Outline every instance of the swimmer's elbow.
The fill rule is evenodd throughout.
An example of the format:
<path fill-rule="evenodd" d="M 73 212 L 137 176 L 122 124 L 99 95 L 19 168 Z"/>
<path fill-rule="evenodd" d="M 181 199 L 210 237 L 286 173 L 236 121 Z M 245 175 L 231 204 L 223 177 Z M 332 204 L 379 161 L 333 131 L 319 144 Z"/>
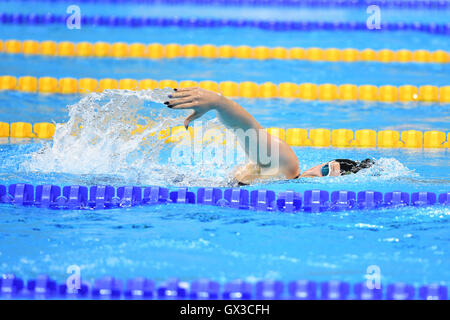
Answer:
<path fill-rule="evenodd" d="M 286 176 L 288 179 L 292 179 L 298 177 L 300 174 L 300 168 L 299 161 L 297 156 L 293 150 L 288 144 L 284 142 L 280 150 L 281 159 L 283 167 L 283 171 L 285 172 Z"/>
<path fill-rule="evenodd" d="M 295 179 L 299 177 L 301 173 L 300 168 L 298 167 L 295 169 L 291 169 L 285 172 L 287 173 L 285 174 L 287 179 Z"/>
<path fill-rule="evenodd" d="M 301 175 L 301 171 L 299 165 L 298 159 L 296 158 L 290 161 L 284 166 L 283 170 L 285 173 L 287 179 L 294 179 Z"/>

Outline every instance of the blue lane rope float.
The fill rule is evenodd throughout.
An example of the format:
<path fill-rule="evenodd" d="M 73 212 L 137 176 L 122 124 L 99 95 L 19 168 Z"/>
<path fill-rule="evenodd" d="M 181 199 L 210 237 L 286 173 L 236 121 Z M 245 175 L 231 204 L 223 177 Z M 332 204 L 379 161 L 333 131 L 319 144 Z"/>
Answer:
<path fill-rule="evenodd" d="M 417 9 L 445 9 L 450 8 L 450 3 L 445 0 L 80 0 L 76 1 L 70 0 L 71 2 L 92 3 L 122 4 L 126 3 L 145 4 L 186 5 L 210 5 L 233 6 L 262 6 L 317 7 L 342 7 L 346 8 L 350 7 L 366 7 L 370 5 L 377 5 L 384 8 Z M 52 2 L 57 0 L 41 0 L 41 2 Z M 68 0 L 59 0 L 61 2 L 68 2 Z M 29 1 L 23 0 L 23 2 L 32 2 L 33 0 Z"/>
<path fill-rule="evenodd" d="M 6 186 L 0 184 L 0 203 L 6 203 L 52 209 L 106 209 L 144 205 L 168 204 L 167 203 L 207 205 L 247 210 L 270 211 L 276 211 L 289 213 L 306 212 L 340 211 L 358 209 L 376 209 L 390 207 L 412 206 L 416 207 L 427 206 L 438 204 L 446 206 L 450 205 L 450 192 L 438 194 L 431 192 L 414 192 L 410 194 L 406 192 L 396 191 L 383 193 L 376 191 L 361 191 L 357 193 L 352 191 L 333 191 L 330 196 L 329 192 L 324 190 L 306 190 L 303 194 L 290 190 L 280 192 L 276 195 L 274 191 L 265 189 L 249 190 L 242 188 L 228 188 L 224 189 L 208 187 L 204 188 L 198 188 L 196 193 L 183 186 L 173 190 L 157 186 L 144 187 L 134 186 L 124 186 L 116 188 L 109 186 L 91 186 L 91 187 L 76 185 L 60 187 L 55 185 L 36 185 L 19 183 Z"/>
<path fill-rule="evenodd" d="M 368 29 L 365 22 L 328 22 L 306 21 L 281 21 L 259 20 L 218 19 L 202 18 L 186 18 L 170 17 L 166 18 L 158 17 L 143 17 L 131 16 L 127 17 L 113 16 L 90 16 L 82 15 L 80 24 L 90 26 L 127 27 L 170 27 L 193 28 L 216 28 L 221 27 L 244 28 L 256 28 L 265 30 L 282 31 L 316 31 L 320 30 L 333 31 L 373 31 L 377 32 L 388 31 L 418 31 L 446 35 L 450 35 L 450 24 L 424 23 L 414 22 L 410 23 L 396 22 L 381 23 L 381 29 Z M 35 25 L 58 24 L 65 24 L 68 16 L 64 15 L 48 14 L 40 14 L 0 13 L 0 23 L 4 24 Z"/>
<path fill-rule="evenodd" d="M 26 281 L 12 274 L 3 274 L 0 280 L 0 298 L 5 299 L 25 298 L 32 299 L 170 299 L 180 300 L 187 299 L 215 300 L 219 299 L 230 300 L 269 299 L 278 300 L 283 299 L 314 300 L 318 299 L 327 300 L 345 300 L 349 299 L 364 300 L 410 300 L 414 299 L 427 300 L 448 300 L 448 290 L 447 286 L 436 284 L 423 285 L 418 288 L 412 285 L 403 283 L 392 283 L 384 287 L 369 289 L 366 282 L 353 284 L 334 280 L 320 283 L 306 280 L 298 280 L 285 283 L 281 281 L 268 280 L 251 283 L 241 280 L 230 281 L 221 286 L 218 282 L 207 279 L 201 279 L 188 282 L 172 279 L 157 284 L 153 280 L 141 277 L 127 280 L 126 283 L 119 279 L 110 276 L 97 279 L 92 283 L 82 281 L 77 289 L 69 288 L 66 283 L 59 283 L 46 275 L 40 275 L 33 279 Z"/>

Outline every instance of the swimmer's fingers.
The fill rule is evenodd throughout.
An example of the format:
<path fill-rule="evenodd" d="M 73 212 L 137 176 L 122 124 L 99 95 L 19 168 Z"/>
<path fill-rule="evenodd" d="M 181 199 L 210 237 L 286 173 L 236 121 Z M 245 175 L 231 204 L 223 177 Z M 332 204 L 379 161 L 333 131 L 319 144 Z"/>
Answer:
<path fill-rule="evenodd" d="M 166 104 L 171 108 L 177 109 L 177 106 L 184 104 L 193 102 L 193 98 L 192 98 L 188 96 L 188 97 L 176 99 L 169 100 Z"/>
<path fill-rule="evenodd" d="M 175 105 L 170 105 L 168 106 L 174 109 L 192 109 L 198 107 L 198 104 L 195 102 L 186 102 L 188 103 L 183 103 Z"/>
<path fill-rule="evenodd" d="M 199 111 L 195 110 L 194 112 L 185 119 L 184 124 L 185 128 L 188 129 L 189 124 L 196 119 L 200 118 L 202 115 L 206 113 L 206 111 Z"/>
<path fill-rule="evenodd" d="M 198 89 L 198 87 L 188 87 L 184 88 L 177 88 L 175 91 L 177 92 L 174 94 L 179 93 L 190 92 L 196 89 Z"/>
<path fill-rule="evenodd" d="M 168 97 L 175 98 L 182 98 L 186 97 L 191 96 L 192 92 L 190 91 L 178 91 L 173 93 Z"/>

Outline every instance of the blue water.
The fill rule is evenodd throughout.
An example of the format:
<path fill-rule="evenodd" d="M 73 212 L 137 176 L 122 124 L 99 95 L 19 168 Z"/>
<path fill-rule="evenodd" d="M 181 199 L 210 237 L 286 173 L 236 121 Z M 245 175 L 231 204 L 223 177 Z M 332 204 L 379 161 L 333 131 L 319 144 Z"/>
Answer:
<path fill-rule="evenodd" d="M 118 5 L 105 3 L 88 3 L 74 0 L 70 2 L 62 1 L 0 1 L 0 12 L 41 13 L 65 14 L 68 6 L 74 4 L 79 6 L 83 15 L 95 15 L 136 16 L 191 17 L 237 19 L 279 20 L 328 21 L 366 21 L 368 15 L 365 7 L 349 8 L 310 8 L 306 7 L 248 6 L 229 6 L 163 5 L 129 4 L 122 2 Z M 399 21 L 404 22 L 441 23 L 448 23 L 448 10 L 412 10 L 388 8 L 382 8 L 381 13 L 382 19 L 391 22 Z"/>
<path fill-rule="evenodd" d="M 415 50 L 421 49 L 434 50 L 449 50 L 448 36 L 428 34 L 421 32 L 403 31 L 395 32 L 361 31 L 343 32 L 339 31 L 333 32 L 331 38 L 329 32 L 323 31 L 304 32 L 294 31 L 287 32 L 267 31 L 249 28 L 236 29 L 232 28 L 221 28 L 213 29 L 214 36 L 206 29 L 201 28 L 183 29 L 174 27 L 166 28 L 122 28 L 118 27 L 111 29 L 107 27 L 96 27 L 82 26 L 80 30 L 69 30 L 63 25 L 39 26 L 9 26 L 0 28 L 0 38 L 5 39 L 15 39 L 24 40 L 28 39 L 41 40 L 52 40 L 59 41 L 68 40 L 77 42 L 84 41 L 94 42 L 98 41 L 115 42 L 119 41 L 151 43 L 155 42 L 164 44 L 171 43 L 189 44 L 193 43 L 201 45 L 205 44 L 224 45 L 245 45 L 256 46 L 263 45 L 271 47 L 279 46 L 288 47 L 354 48 L 362 50 L 366 48 L 379 49 L 387 48 L 394 50 L 406 49 Z"/>
<path fill-rule="evenodd" d="M 119 41 L 152 43 L 150 42 L 169 43 L 173 42 L 184 44 L 191 43 L 200 44 L 233 45 L 301 47 L 331 47 L 342 48 L 351 47 L 359 49 L 371 48 L 376 49 L 388 48 L 394 50 L 407 49 L 450 50 L 448 36 L 409 31 L 387 32 L 371 31 L 333 32 L 331 37 L 329 32 L 323 31 L 306 32 L 300 31 L 283 32 L 262 30 L 250 28 L 215 28 L 211 30 L 204 28 L 187 28 L 182 29 L 174 27 L 166 28 L 151 27 L 139 28 L 124 28 L 94 27 L 81 25 L 81 29 L 67 29 L 64 24 L 30 26 L 4 25 L 0 28 L 0 39 L 15 39 L 90 41 L 105 41 L 112 42 Z M 369 16 L 364 7 L 353 9 L 325 9 L 281 7 L 214 7 L 198 6 L 130 5 L 124 4 L 116 5 L 80 3 L 81 15 L 93 16 L 98 15 L 170 17 L 190 18 L 188 17 L 296 21 L 352 21 L 365 22 Z M 407 10 L 381 9 L 381 22 L 448 23 L 448 10 Z M 49 13 L 65 15 L 68 5 L 77 3 L 31 1 L 0 2 L 0 12 L 38 13 L 43 14 Z"/>
<path fill-rule="evenodd" d="M 105 275 L 112 275 L 125 279 L 143 275 L 161 281 L 175 276 L 185 280 L 207 277 L 222 283 L 238 278 L 254 281 L 262 279 L 292 280 L 297 279 L 363 281 L 368 265 L 380 266 L 383 284 L 402 281 L 417 285 L 435 282 L 450 285 L 450 265 L 449 208 L 440 206 L 362 211 L 288 214 L 237 210 L 191 205 L 163 205 L 99 211 L 55 211 L 0 204 L 0 273 L 11 272 L 28 279 L 44 272 L 61 281 L 67 278 L 66 269 L 69 265 L 80 265 L 83 279 L 90 280 Z M 253 81 L 375 84 L 450 85 L 449 66 L 440 64 L 314 63 L 299 61 L 263 61 L 182 59 L 153 61 L 144 59 L 75 59 L 13 56 L 2 54 L 0 58 L 0 74 L 66 77 L 133 78 Z M 134 29 L 84 28 L 70 31 L 61 26 L 1 26 L 0 38 L 143 42 L 286 46 L 303 46 L 408 49 L 449 50 L 448 37 L 419 33 L 324 32 L 304 33 L 273 32 L 251 29 L 216 29 L 212 35 L 210 30 L 196 29 L 183 30 L 150 28 Z M 334 158 L 378 158 L 377 175 L 361 174 L 346 177 L 273 182 L 246 188 L 265 188 L 277 191 L 292 189 L 300 192 L 316 188 L 327 190 L 427 191 L 442 193 L 450 190 L 449 150 L 321 148 L 296 148 L 302 170 Z M 406 104 L 305 102 L 297 100 L 267 99 L 236 99 L 265 127 L 297 128 L 427 130 L 449 131 L 450 105 L 410 103 Z M 0 138 L 0 184 L 23 182 L 35 184 L 50 183 L 61 185 L 81 184 L 142 185 L 159 184 L 179 186 L 179 178 L 194 190 L 202 180 L 222 187 L 225 178 L 208 180 L 209 172 L 190 167 L 177 167 L 186 176 L 162 182 L 160 171 L 135 172 L 126 166 L 116 173 L 109 167 L 99 171 L 76 161 L 65 163 L 65 170 L 44 170 L 52 167 L 52 161 L 33 168 L 32 154 L 43 147 L 43 141 Z M 238 12 L 232 8 L 174 7 L 111 6 L 82 4 L 84 14 L 144 15 L 288 19 L 364 21 L 365 13 L 352 10 L 329 10 L 326 14 L 318 10 L 250 9 Z M 66 106 L 79 102 L 80 96 L 40 95 L 15 92 L 0 92 L 0 122 L 65 122 L 70 120 Z M 0 2 L 0 11 L 15 12 L 65 13 L 66 3 Z M 446 22 L 446 12 L 397 11 L 389 10 L 381 14 L 391 21 Z M 176 113 L 152 102 L 145 111 L 163 112 L 174 119 Z M 88 157 L 94 163 L 105 162 L 103 154 L 85 155 L 78 150 L 72 157 Z M 169 171 L 175 166 L 163 151 L 157 164 Z"/>
<path fill-rule="evenodd" d="M 175 276 L 188 280 L 206 276 L 224 282 L 237 278 L 243 278 L 252 281 L 263 279 L 280 279 L 285 281 L 302 278 L 320 281 L 335 279 L 353 282 L 363 281 L 367 266 L 378 265 L 381 269 L 384 283 L 402 281 L 417 284 L 436 282 L 449 284 L 449 246 L 448 227 L 450 213 L 447 207 L 413 208 L 353 211 L 337 213 L 310 214 L 306 213 L 290 214 L 235 210 L 191 205 L 169 205 L 98 211 L 59 211 L 1 205 L 0 248 L 2 269 L 30 277 L 45 272 L 60 280 L 65 279 L 67 266 L 74 264 L 81 266 L 83 276 L 88 280 L 104 275 L 113 275 L 124 278 L 135 276 L 149 276 L 157 280 Z M 406 168 L 414 168 L 414 172 L 402 167 L 403 172 L 393 176 L 369 177 L 364 176 L 271 183 L 253 188 L 261 187 L 279 191 L 289 189 L 301 192 L 314 188 L 329 190 L 350 190 L 357 191 L 369 189 L 388 191 L 392 190 L 446 192 L 450 187 L 450 175 L 448 170 L 442 170 L 448 165 L 448 153 L 399 150 L 385 150 L 294 148 L 303 166 L 308 166 L 337 157 L 351 156 L 357 158 L 368 156 L 398 159 Z M 76 184 L 92 185 L 106 182 L 117 186 L 140 182 L 101 175 L 40 174 L 23 172 L 18 164 L 23 163 L 30 151 L 38 149 L 36 145 L 7 145 L 0 146 L 1 181 L 6 184 L 14 182 Z M 141 181 L 141 185 L 149 185 L 152 181 Z"/>
<path fill-rule="evenodd" d="M 188 80 L 238 81 L 252 81 L 260 83 L 270 81 L 276 83 L 287 82 L 304 83 L 302 82 L 343 84 L 348 83 L 360 85 L 368 84 L 377 85 L 402 85 L 406 84 L 419 85 L 433 84 L 440 86 L 447 85 L 450 72 L 450 64 L 433 64 L 369 63 L 365 62 L 349 63 L 332 63 L 322 62 L 310 63 L 306 61 L 282 60 L 270 60 L 263 63 L 256 60 L 228 59 L 182 59 L 168 60 L 132 59 L 119 60 L 108 58 L 97 59 L 93 58 L 85 59 L 63 58 L 51 59 L 44 57 L 36 57 L 14 56 L 4 54 L 0 64 L 0 68 L 3 74 L 46 76 L 65 77 L 69 76 L 78 78 L 87 77 L 99 78 L 103 77 L 144 79 L 142 78 L 161 79 Z M 95 69 L 88 67 L 95 64 Z M 346 77 L 341 76 L 346 73 Z"/>
<path fill-rule="evenodd" d="M 169 205 L 97 212 L 81 211 L 50 211 L 30 208 L 22 209 L 2 206 L 1 243 L 1 269 L 30 277 L 46 273 L 61 281 L 67 277 L 66 268 L 74 264 L 81 266 L 83 279 L 90 280 L 103 275 L 114 275 L 123 279 L 139 276 L 145 276 L 161 281 L 173 276 L 188 280 L 206 277 L 223 282 L 238 278 L 253 281 L 263 279 L 279 279 L 283 280 L 306 279 L 321 281 L 333 279 L 355 282 L 363 281 L 367 266 L 378 265 L 382 270 L 382 283 L 402 281 L 417 284 L 438 282 L 449 285 L 448 209 L 440 208 L 363 211 L 336 213 L 287 215 L 276 213 L 262 213 L 250 211 L 232 211 L 224 209 L 195 206 Z"/>
<path fill-rule="evenodd" d="M 324 102 L 316 101 L 308 102 L 296 99 L 292 100 L 286 99 L 251 99 L 239 98 L 235 100 L 247 109 L 264 127 L 297 128 L 320 128 L 335 129 L 346 128 L 354 130 L 364 129 L 381 130 L 419 130 L 423 131 L 434 130 L 448 131 L 450 120 L 450 105 L 435 103 L 426 104 L 422 103 L 413 103 L 403 104 L 399 103 L 357 102 Z M 6 120 L 11 123 L 20 121 L 33 123 L 40 122 L 52 122 L 61 123 L 68 120 L 67 106 L 76 103 L 82 98 L 78 95 L 48 95 L 30 94 L 11 91 L 9 92 L 0 92 L 0 112 L 3 116 L 2 121 Z M 158 111 L 166 108 L 160 104 L 152 104 L 151 110 Z M 215 113 L 209 113 L 212 117 Z M 408 113 L 407 119 L 404 114 Z"/>

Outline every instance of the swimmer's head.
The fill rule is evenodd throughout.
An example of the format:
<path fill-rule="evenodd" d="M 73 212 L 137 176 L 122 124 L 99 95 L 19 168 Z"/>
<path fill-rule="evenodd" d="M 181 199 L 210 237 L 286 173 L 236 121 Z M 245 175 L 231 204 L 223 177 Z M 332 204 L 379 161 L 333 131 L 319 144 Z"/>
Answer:
<path fill-rule="evenodd" d="M 359 172 L 360 170 L 369 168 L 373 166 L 375 162 L 375 161 L 371 159 L 367 159 L 360 161 L 355 161 L 347 159 L 339 159 L 333 160 L 339 163 L 340 169 L 340 174 L 343 175 L 353 174 Z"/>
<path fill-rule="evenodd" d="M 323 165 L 320 169 L 321 175 L 322 177 L 331 176 L 339 176 L 357 173 L 362 169 L 370 168 L 374 163 L 374 161 L 370 159 L 366 159 L 362 161 L 356 161 L 348 159 L 336 159 Z"/>

